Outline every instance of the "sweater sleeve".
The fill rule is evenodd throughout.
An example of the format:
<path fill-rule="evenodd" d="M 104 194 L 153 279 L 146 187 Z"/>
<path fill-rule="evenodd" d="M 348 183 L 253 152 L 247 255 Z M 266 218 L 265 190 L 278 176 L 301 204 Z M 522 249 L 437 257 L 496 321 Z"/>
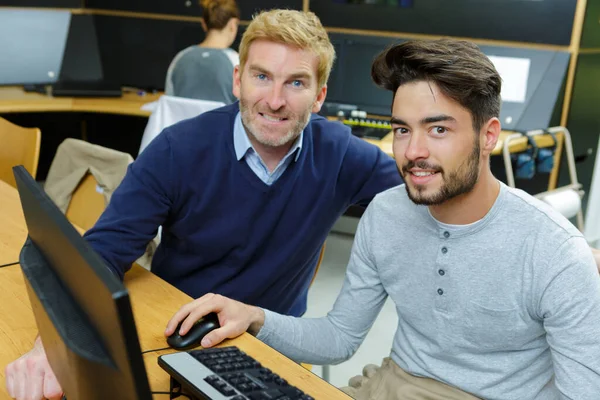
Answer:
<path fill-rule="evenodd" d="M 332 309 L 326 317 L 309 319 L 286 316 L 265 310 L 265 322 L 257 337 L 264 342 L 297 362 L 303 362 L 322 365 L 339 363 L 348 359 L 354 354 L 366 336 L 387 298 L 387 294 L 380 280 L 376 266 L 369 249 L 369 208 L 359 223 L 343 287 Z"/>
<path fill-rule="evenodd" d="M 177 180 L 173 173 L 173 166 L 174 158 L 168 136 L 168 131 L 163 131 L 145 150 L 135 162 L 129 165 L 126 176 L 112 196 L 110 203 L 93 228 L 86 232 L 84 236 L 96 252 L 104 258 L 110 268 L 123 280 L 124 273 L 131 267 L 133 262 L 143 254 L 148 243 L 156 236 L 159 226 L 163 224 L 172 206 Z"/>
<path fill-rule="evenodd" d="M 551 351 L 554 368 L 556 387 L 566 399 L 597 400 L 600 389 L 600 279 L 588 245 L 582 237 L 573 237 L 565 242 L 556 252 L 548 267 L 544 284 L 539 286 L 542 292 L 540 298 L 538 312 L 543 321 Z"/>
<path fill-rule="evenodd" d="M 349 204 L 367 205 L 377 194 L 390 188 L 404 183 L 397 169 L 395 161 L 393 158 L 384 153 L 377 147 L 354 136 L 350 136 L 350 138 L 347 150 L 340 173 L 340 179 L 343 187 L 350 191 L 348 194 L 351 200 Z"/>

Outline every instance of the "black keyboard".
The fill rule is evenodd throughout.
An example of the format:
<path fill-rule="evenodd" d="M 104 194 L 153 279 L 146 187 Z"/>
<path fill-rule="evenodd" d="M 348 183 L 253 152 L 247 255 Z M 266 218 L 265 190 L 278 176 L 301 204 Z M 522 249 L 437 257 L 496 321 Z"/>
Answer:
<path fill-rule="evenodd" d="M 175 393 L 183 387 L 186 393 L 201 399 L 222 400 L 269 400 L 273 399 L 282 400 L 314 400 L 311 396 L 307 395 L 300 390 L 290 385 L 286 381 L 251 357 L 235 347 L 223 347 L 174 353 L 158 357 L 158 363 L 171 377 L 171 391 Z"/>

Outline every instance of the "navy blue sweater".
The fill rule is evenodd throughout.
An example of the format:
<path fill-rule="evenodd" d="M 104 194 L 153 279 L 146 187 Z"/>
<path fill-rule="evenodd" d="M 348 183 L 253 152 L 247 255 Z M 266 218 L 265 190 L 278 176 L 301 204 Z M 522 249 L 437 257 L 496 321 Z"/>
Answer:
<path fill-rule="evenodd" d="M 153 259 L 151 271 L 194 298 L 213 292 L 281 313 L 298 316 L 305 312 L 308 287 L 313 275 L 321 246 L 334 223 L 350 204 L 368 202 L 379 192 L 401 183 L 394 161 L 374 146 L 355 137 L 341 124 L 313 115 L 304 132 L 302 151 L 297 161 L 291 163 L 282 176 L 271 186 L 264 184 L 243 160 L 236 160 L 233 143 L 233 123 L 239 109 L 237 103 L 176 124 L 164 130 L 129 167 L 126 177 L 114 194 L 108 207 L 97 223 L 84 237 L 120 277 L 145 250 L 147 244 L 157 233 L 157 228 L 162 225 L 162 240 Z"/>

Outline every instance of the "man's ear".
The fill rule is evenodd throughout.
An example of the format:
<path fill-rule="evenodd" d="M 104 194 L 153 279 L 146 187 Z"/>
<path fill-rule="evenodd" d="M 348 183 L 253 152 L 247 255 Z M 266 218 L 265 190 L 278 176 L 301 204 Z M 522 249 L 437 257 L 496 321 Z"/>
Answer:
<path fill-rule="evenodd" d="M 317 95 L 313 104 L 312 111 L 313 113 L 317 113 L 320 111 L 323 104 L 325 100 L 327 92 L 327 85 L 325 85 L 318 91 Z"/>
<path fill-rule="evenodd" d="M 208 29 L 205 21 L 202 17 L 200 20 L 200 22 L 201 26 L 204 32 L 207 33 L 208 31 Z"/>
<path fill-rule="evenodd" d="M 491 154 L 495 148 L 498 141 L 501 130 L 501 124 L 498 118 L 494 117 L 489 120 L 482 128 L 482 145 L 481 147 L 484 155 L 491 156 Z"/>
<path fill-rule="evenodd" d="M 236 65 L 234 68 L 233 75 L 233 83 L 232 92 L 235 97 L 239 99 L 240 99 L 241 89 L 241 70 L 240 65 Z"/>

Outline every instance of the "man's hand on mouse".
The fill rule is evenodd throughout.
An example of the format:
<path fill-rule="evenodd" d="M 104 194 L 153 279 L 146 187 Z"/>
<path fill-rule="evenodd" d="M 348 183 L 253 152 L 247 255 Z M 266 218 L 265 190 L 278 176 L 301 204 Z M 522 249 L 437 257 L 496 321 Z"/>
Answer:
<path fill-rule="evenodd" d="M 202 339 L 201 346 L 205 348 L 213 346 L 228 338 L 234 338 L 247 331 L 252 334 L 256 335 L 264 323 L 265 316 L 263 310 L 257 307 L 248 305 L 217 294 L 209 293 L 183 306 L 175 314 L 168 323 L 165 332 L 165 336 L 169 336 L 173 334 L 179 323 L 183 321 L 179 333 L 183 337 L 199 319 L 212 312 L 217 313 L 219 320 L 220 328 L 216 329 L 209 333 Z"/>
<path fill-rule="evenodd" d="M 33 349 L 7 366 L 5 372 L 7 393 L 13 398 L 19 400 L 37 400 L 48 399 L 52 400 L 61 398 L 63 392 L 61 387 L 57 380 L 55 375 L 50 366 L 40 338 L 39 336 L 35 341 Z"/>

